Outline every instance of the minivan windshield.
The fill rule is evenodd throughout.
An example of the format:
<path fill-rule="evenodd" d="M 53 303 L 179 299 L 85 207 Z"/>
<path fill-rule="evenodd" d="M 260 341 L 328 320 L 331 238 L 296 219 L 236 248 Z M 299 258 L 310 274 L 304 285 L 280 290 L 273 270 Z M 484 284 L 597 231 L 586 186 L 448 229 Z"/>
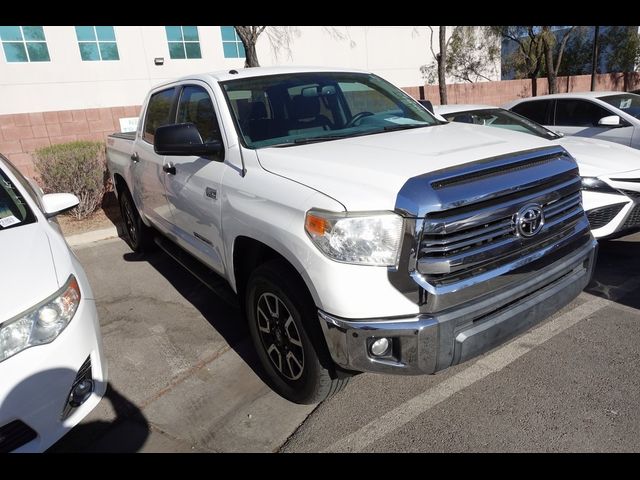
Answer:
<path fill-rule="evenodd" d="M 618 94 L 598 97 L 601 100 L 615 107 L 636 118 L 640 118 L 640 95 L 628 93 Z"/>
<path fill-rule="evenodd" d="M 245 145 L 253 149 L 271 146 L 291 146 L 396 130 L 427 127 L 441 123 L 423 107 L 401 90 L 373 74 L 359 73 L 316 72 L 312 73 L 281 74 L 225 81 L 221 84 L 238 130 Z"/>
<path fill-rule="evenodd" d="M 560 138 L 560 136 L 540 125 L 526 118 L 507 110 L 496 108 L 494 109 L 488 109 L 464 111 L 452 113 L 446 113 L 440 114 L 445 118 L 450 121 L 462 123 L 468 123 L 488 126 L 526 133 L 532 134 L 550 140 Z"/>
<path fill-rule="evenodd" d="M 35 220 L 33 213 L 22 195 L 4 172 L 0 168 L 0 232 L 34 222 Z"/>

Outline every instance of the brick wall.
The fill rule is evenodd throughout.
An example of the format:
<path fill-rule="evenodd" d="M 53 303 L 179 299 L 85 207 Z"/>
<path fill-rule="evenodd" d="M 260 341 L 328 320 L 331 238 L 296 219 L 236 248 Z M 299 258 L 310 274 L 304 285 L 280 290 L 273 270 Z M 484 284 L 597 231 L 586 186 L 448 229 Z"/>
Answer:
<path fill-rule="evenodd" d="M 120 107 L 0 115 L 0 152 L 12 160 L 25 175 L 34 176 L 32 157 L 33 151 L 43 146 L 77 140 L 102 140 L 109 134 L 119 130 L 119 118 L 138 117 L 141 106 L 126 106 Z M 517 80 L 455 84 L 448 85 L 448 100 L 450 104 L 478 104 L 501 105 L 512 100 L 531 96 L 531 81 L 527 79 Z M 622 74 L 618 73 L 596 75 L 596 90 L 607 90 L 626 91 L 640 88 L 640 73 Z M 582 91 L 590 91 L 590 75 L 558 77 L 558 85 L 561 92 Z M 425 96 L 435 105 L 439 104 L 438 85 L 424 85 Z M 547 78 L 539 78 L 537 82 L 538 95 L 545 95 L 548 91 Z M 405 87 L 404 90 L 415 98 L 419 98 L 419 87 Z"/>
<path fill-rule="evenodd" d="M 0 152 L 6 156 L 25 174 L 29 176 L 34 176 L 32 154 L 35 150 L 44 146 L 78 140 L 104 140 L 107 135 L 120 130 L 119 118 L 138 117 L 140 110 L 140 106 L 117 107 L 60 111 L 0 115 Z"/>
<path fill-rule="evenodd" d="M 448 104 L 486 104 L 499 106 L 507 102 L 520 98 L 530 97 L 532 93 L 530 79 L 489 82 L 450 84 L 447 87 Z M 596 75 L 596 90 L 605 90 L 626 91 L 640 88 L 640 72 L 626 74 L 618 73 L 600 74 Z M 579 75 L 581 76 L 558 77 L 558 83 L 559 93 L 590 91 L 591 75 Z M 440 105 L 438 85 L 424 85 L 425 97 L 435 105 Z M 537 95 L 544 95 L 548 93 L 548 85 L 546 77 L 537 79 Z M 419 87 L 406 87 L 405 91 L 415 98 L 419 98 Z"/>

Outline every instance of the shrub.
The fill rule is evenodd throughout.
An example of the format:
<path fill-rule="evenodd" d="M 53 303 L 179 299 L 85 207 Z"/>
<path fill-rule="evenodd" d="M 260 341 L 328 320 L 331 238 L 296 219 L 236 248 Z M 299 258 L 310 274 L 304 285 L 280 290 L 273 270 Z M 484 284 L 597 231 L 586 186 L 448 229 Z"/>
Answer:
<path fill-rule="evenodd" d="M 69 212 L 78 220 L 86 217 L 95 211 L 101 204 L 104 195 L 107 190 L 109 176 L 107 171 L 105 146 L 104 142 L 78 141 L 68 143 L 53 145 L 36 150 L 34 157 L 35 167 L 39 174 L 45 193 L 66 192 L 75 194 L 80 200 L 79 206 Z"/>

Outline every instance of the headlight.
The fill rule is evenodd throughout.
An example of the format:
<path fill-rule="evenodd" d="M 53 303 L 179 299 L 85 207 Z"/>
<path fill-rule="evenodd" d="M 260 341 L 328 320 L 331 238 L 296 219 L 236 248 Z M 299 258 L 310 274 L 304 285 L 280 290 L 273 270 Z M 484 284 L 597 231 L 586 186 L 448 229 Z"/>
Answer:
<path fill-rule="evenodd" d="M 0 362 L 29 347 L 52 342 L 63 330 L 73 317 L 79 305 L 81 294 L 76 278 L 71 275 L 62 289 L 50 297 L 29 310 L 5 322 L 0 325 Z"/>
<path fill-rule="evenodd" d="M 403 228 L 403 220 L 401 216 L 390 212 L 336 213 L 312 210 L 307 213 L 305 221 L 305 230 L 315 245 L 330 258 L 340 262 L 365 265 L 384 266 L 396 266 L 401 243 Z"/>
<path fill-rule="evenodd" d="M 614 194 L 622 195 L 622 193 L 609 185 L 603 181 L 595 177 L 582 177 L 582 188 L 583 190 Z"/>

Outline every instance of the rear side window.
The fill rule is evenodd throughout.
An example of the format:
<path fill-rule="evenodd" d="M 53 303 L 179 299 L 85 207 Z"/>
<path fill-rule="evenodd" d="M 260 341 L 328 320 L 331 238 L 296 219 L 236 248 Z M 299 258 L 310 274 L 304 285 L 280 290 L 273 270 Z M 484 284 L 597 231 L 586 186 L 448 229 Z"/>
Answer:
<path fill-rule="evenodd" d="M 154 141 L 155 131 L 158 127 L 172 123 L 170 116 L 175 92 L 175 88 L 164 90 L 154 94 L 150 97 L 146 113 L 143 134 L 143 139 L 152 144 Z"/>
<path fill-rule="evenodd" d="M 569 99 L 559 99 L 557 102 L 555 118 L 555 125 L 562 126 L 590 127 L 598 125 L 598 121 L 603 117 L 613 114 L 596 104 L 585 100 Z"/>
<path fill-rule="evenodd" d="M 212 100 L 206 90 L 198 86 L 187 86 L 183 88 L 178 106 L 177 123 L 194 123 L 204 142 L 209 142 L 222 139 Z"/>
<path fill-rule="evenodd" d="M 549 119 L 550 118 L 549 111 L 550 107 L 552 104 L 552 100 L 538 100 L 536 101 L 524 102 L 514 106 L 511 110 L 542 125 L 548 125 L 551 123 Z"/>

